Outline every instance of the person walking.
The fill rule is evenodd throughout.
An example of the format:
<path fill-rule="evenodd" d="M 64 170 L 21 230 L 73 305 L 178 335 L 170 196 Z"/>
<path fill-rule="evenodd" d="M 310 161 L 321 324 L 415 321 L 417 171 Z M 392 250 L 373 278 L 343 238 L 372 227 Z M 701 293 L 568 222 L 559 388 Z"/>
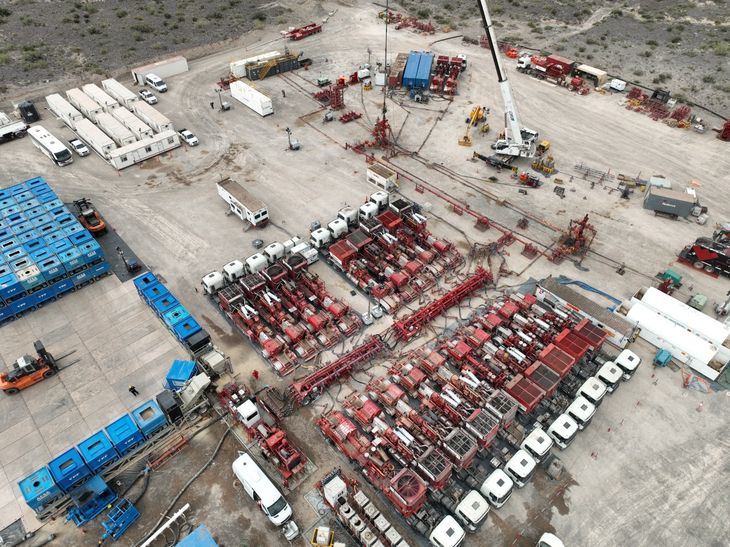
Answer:
<path fill-rule="evenodd" d="M 214 109 L 214 103 L 212 100 L 210 103 L 211 109 Z"/>
<path fill-rule="evenodd" d="M 131 385 L 130 387 L 129 385 L 128 391 L 135 397 L 139 395 L 139 393 L 135 386 Z"/>

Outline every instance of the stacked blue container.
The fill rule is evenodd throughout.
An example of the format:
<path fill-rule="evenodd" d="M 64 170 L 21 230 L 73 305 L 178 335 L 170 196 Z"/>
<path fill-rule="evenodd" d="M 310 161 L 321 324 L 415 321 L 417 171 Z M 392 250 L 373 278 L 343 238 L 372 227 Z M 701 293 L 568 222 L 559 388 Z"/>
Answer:
<path fill-rule="evenodd" d="M 147 272 L 134 279 L 134 283 L 140 296 L 153 310 L 183 346 L 187 348 L 186 341 L 192 336 L 202 330 L 201 326 L 187 310 L 158 279 L 152 272 Z"/>
<path fill-rule="evenodd" d="M 37 177 L 0 190 L 0 323 L 18 317 L 23 313 L 38 307 L 109 273 L 109 265 L 100 246 L 64 205 L 42 177 Z"/>

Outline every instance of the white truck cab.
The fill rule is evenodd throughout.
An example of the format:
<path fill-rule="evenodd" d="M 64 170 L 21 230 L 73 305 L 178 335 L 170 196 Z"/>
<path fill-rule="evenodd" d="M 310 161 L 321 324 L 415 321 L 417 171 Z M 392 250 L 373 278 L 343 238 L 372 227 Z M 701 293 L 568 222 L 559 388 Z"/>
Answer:
<path fill-rule="evenodd" d="M 245 491 L 259 506 L 273 524 L 277 526 L 283 526 L 292 516 L 292 509 L 279 490 L 254 461 L 249 454 L 242 454 L 233 462 L 232 467 L 234 474 L 241 483 Z"/>
<path fill-rule="evenodd" d="M 600 367 L 596 375 L 599 380 L 605 384 L 609 393 L 613 393 L 618 387 L 623 376 L 623 372 L 621 368 L 616 365 L 613 361 L 609 361 Z"/>
<path fill-rule="evenodd" d="M 558 537 L 551 533 L 544 533 L 539 539 L 536 547 L 565 547 L 563 542 Z"/>
<path fill-rule="evenodd" d="M 547 433 L 553 440 L 558 447 L 565 450 L 573 441 L 578 431 L 578 426 L 572 418 L 566 414 L 562 414 L 557 417 L 549 427 Z"/>
<path fill-rule="evenodd" d="M 349 227 L 353 227 L 357 225 L 358 221 L 358 211 L 355 207 L 347 206 L 339 210 L 338 217 L 346 222 Z"/>
<path fill-rule="evenodd" d="M 586 380 L 578 390 L 577 395 L 583 396 L 595 406 L 600 406 L 601 403 L 607 391 L 605 384 L 596 378 L 592 377 Z"/>
<path fill-rule="evenodd" d="M 577 423 L 579 429 L 582 430 L 589 425 L 596 411 L 596 407 L 584 397 L 579 395 L 569 406 L 565 412 Z"/>
<path fill-rule="evenodd" d="M 641 363 L 641 358 L 632 351 L 624 349 L 615 360 L 615 364 L 623 370 L 623 379 L 628 380 L 631 378 Z"/>
<path fill-rule="evenodd" d="M 147 73 L 144 78 L 144 83 L 152 87 L 159 92 L 162 93 L 166 92 L 168 89 L 166 83 L 158 76 L 153 73 Z"/>
<path fill-rule="evenodd" d="M 520 449 L 510 459 L 504 467 L 504 471 L 508 474 L 518 488 L 525 486 L 530 479 L 536 469 L 537 464 L 533 458 L 524 450 Z"/>
<path fill-rule="evenodd" d="M 348 233 L 348 223 L 343 219 L 339 217 L 329 223 L 328 223 L 327 227 L 331 234 L 333 240 L 337 239 L 344 235 Z"/>
<path fill-rule="evenodd" d="M 388 192 L 380 190 L 370 195 L 369 201 L 377 206 L 378 212 L 382 212 L 387 208 L 389 204 L 389 200 L 390 196 Z"/>
<path fill-rule="evenodd" d="M 480 492 L 488 500 L 490 504 L 496 508 L 502 507 L 508 500 L 512 494 L 514 484 L 511 478 L 501 469 L 496 469 L 485 479 L 480 488 Z"/>
<path fill-rule="evenodd" d="M 223 274 L 225 278 L 229 283 L 234 282 L 245 275 L 245 266 L 242 261 L 238 260 L 234 260 L 223 266 Z"/>
<path fill-rule="evenodd" d="M 533 431 L 528 434 L 523 440 L 520 446 L 524 450 L 529 454 L 539 463 L 545 459 L 549 453 L 553 445 L 553 441 L 540 427 L 536 427 Z"/>
<path fill-rule="evenodd" d="M 310 243 L 313 248 L 319 249 L 327 245 L 331 240 L 331 235 L 330 231 L 326 228 L 320 228 L 313 231 L 310 236 Z"/>
<path fill-rule="evenodd" d="M 360 221 L 368 220 L 374 217 L 378 214 L 378 204 L 371 202 L 367 202 L 359 207 L 359 217 Z"/>
<path fill-rule="evenodd" d="M 471 531 L 476 531 L 478 527 L 482 525 L 486 518 L 489 512 L 489 504 L 480 493 L 475 490 L 470 490 L 464 497 L 456 507 L 454 512 L 458 519 Z"/>
<path fill-rule="evenodd" d="M 432 546 L 437 547 L 458 547 L 463 543 L 465 536 L 465 532 L 453 516 L 449 515 L 443 518 L 434 528 L 429 536 L 429 540 Z"/>
<path fill-rule="evenodd" d="M 215 293 L 221 289 L 225 286 L 225 279 L 222 273 L 217 271 L 213 271 L 205 275 L 201 280 L 201 284 L 206 294 L 211 294 Z"/>

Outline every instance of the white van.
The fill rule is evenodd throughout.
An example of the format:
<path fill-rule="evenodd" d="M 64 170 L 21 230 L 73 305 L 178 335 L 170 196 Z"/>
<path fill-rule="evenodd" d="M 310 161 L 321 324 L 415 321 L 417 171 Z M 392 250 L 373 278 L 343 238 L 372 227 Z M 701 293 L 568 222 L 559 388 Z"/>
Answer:
<path fill-rule="evenodd" d="M 281 493 L 277 488 L 248 454 L 242 454 L 232 463 L 232 470 L 246 492 L 259 506 L 273 524 L 280 527 L 292 517 L 292 509 Z"/>
<path fill-rule="evenodd" d="M 159 92 L 162 93 L 166 92 L 168 89 L 166 83 L 158 76 L 152 73 L 145 74 L 144 83 L 152 87 Z"/>

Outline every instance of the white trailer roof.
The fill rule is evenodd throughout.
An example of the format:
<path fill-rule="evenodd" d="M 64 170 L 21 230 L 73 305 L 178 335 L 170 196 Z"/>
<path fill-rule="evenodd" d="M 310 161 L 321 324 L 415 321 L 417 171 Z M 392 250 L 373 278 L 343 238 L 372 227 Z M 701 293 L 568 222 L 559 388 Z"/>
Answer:
<path fill-rule="evenodd" d="M 78 110 L 59 94 L 55 93 L 45 97 L 47 103 L 51 111 L 55 114 L 63 118 L 63 117 L 67 116 L 72 119 L 81 119 L 83 116 Z"/>
<path fill-rule="evenodd" d="M 687 362 L 691 367 L 693 362 L 707 364 L 711 362 L 717 353 L 718 349 L 715 345 L 692 332 L 688 331 L 685 327 L 666 317 L 651 307 L 639 301 L 633 304 L 627 315 L 628 319 L 635 322 L 642 330 L 646 330 L 661 338 L 670 342 L 674 348 L 670 347 L 665 348 L 676 358 L 683 362 Z"/>
<path fill-rule="evenodd" d="M 87 95 L 80 89 L 76 88 L 72 88 L 67 91 L 66 94 L 70 102 L 82 110 L 90 112 L 98 111 L 102 109 L 101 106 Z"/>
<path fill-rule="evenodd" d="M 663 315 L 684 326 L 687 330 L 692 331 L 716 345 L 723 345 L 730 335 L 730 326 L 716 320 L 667 294 L 660 291 L 655 288 L 651 287 L 638 292 L 636 296 L 643 303 L 653 308 Z"/>
<path fill-rule="evenodd" d="M 110 136 L 114 140 L 122 144 L 127 140 L 136 140 L 135 135 L 117 119 L 110 114 L 105 112 L 97 114 L 97 123 L 100 129 Z"/>
<path fill-rule="evenodd" d="M 102 85 L 107 91 L 115 96 L 118 100 L 127 101 L 137 101 L 137 95 L 115 79 L 110 78 L 102 81 Z"/>
<path fill-rule="evenodd" d="M 170 120 L 156 109 L 144 102 L 139 101 L 135 103 L 134 108 L 135 112 L 149 119 L 153 123 L 159 126 L 163 126 L 171 124 Z"/>
<path fill-rule="evenodd" d="M 117 147 L 113 140 L 109 137 L 91 121 L 85 118 L 76 122 L 76 130 L 80 137 L 90 145 L 96 149 L 107 149 L 111 150 Z"/>
<path fill-rule="evenodd" d="M 99 104 L 105 107 L 118 107 L 119 105 L 118 101 L 95 84 L 91 83 L 82 86 L 82 91 Z"/>
<path fill-rule="evenodd" d="M 150 136 L 153 132 L 153 130 L 133 113 L 125 108 L 117 108 L 112 111 L 112 115 L 117 119 L 135 135 L 138 139 L 145 135 Z"/>

